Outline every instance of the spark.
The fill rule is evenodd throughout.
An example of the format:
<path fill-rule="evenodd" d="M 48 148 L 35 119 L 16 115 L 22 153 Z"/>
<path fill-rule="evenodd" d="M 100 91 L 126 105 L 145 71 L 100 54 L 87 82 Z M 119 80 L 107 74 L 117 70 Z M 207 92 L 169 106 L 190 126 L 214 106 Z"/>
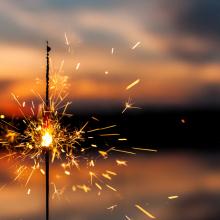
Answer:
<path fill-rule="evenodd" d="M 127 161 L 117 160 L 116 161 L 116 162 L 118 166 L 123 166 L 121 165 L 126 166 L 127 166 Z"/>
<path fill-rule="evenodd" d="M 31 101 L 32 107 L 34 110 L 35 108 L 35 106 L 33 101 Z"/>
<path fill-rule="evenodd" d="M 50 183 L 53 185 L 54 189 L 54 191 L 52 195 L 52 199 L 56 198 L 54 197 L 56 196 L 60 201 L 60 197 L 64 192 L 65 188 L 64 187 L 60 189 L 57 189 L 56 184 L 54 183 Z"/>
<path fill-rule="evenodd" d="M 128 154 L 136 155 L 136 153 L 129 151 L 121 150 L 113 148 L 112 150 L 115 151 Z"/>
<path fill-rule="evenodd" d="M 107 184 L 106 185 L 107 187 L 113 191 L 116 192 L 117 190 L 113 187 Z"/>
<path fill-rule="evenodd" d="M 132 48 L 132 50 L 135 50 L 141 43 L 142 42 L 137 42 Z"/>
<path fill-rule="evenodd" d="M 120 134 L 116 133 L 111 133 L 107 134 L 101 134 L 99 135 L 103 137 L 108 136 L 120 136 Z"/>
<path fill-rule="evenodd" d="M 90 132 L 98 131 L 105 130 L 118 126 L 116 125 L 113 125 L 105 127 L 101 128 L 98 128 L 86 131 L 89 133 Z"/>
<path fill-rule="evenodd" d="M 27 195 L 30 195 L 31 191 L 30 187 L 27 192 Z"/>
<path fill-rule="evenodd" d="M 5 184 L 0 187 L 0 193 L 6 186 L 6 184 Z"/>
<path fill-rule="evenodd" d="M 133 220 L 131 218 L 126 215 L 125 214 L 125 218 L 128 220 Z"/>
<path fill-rule="evenodd" d="M 106 173 L 107 173 L 111 175 L 116 176 L 118 174 L 112 171 L 107 170 Z"/>
<path fill-rule="evenodd" d="M 97 183 L 95 183 L 96 187 L 100 190 L 102 190 L 102 187 Z"/>
<path fill-rule="evenodd" d="M 172 200 L 175 199 L 176 199 L 180 196 L 175 195 L 173 196 L 169 196 L 168 199 Z"/>
<path fill-rule="evenodd" d="M 75 192 L 76 190 L 76 186 L 74 184 L 72 187 L 72 191 Z"/>
<path fill-rule="evenodd" d="M 99 122 L 99 119 L 95 118 L 97 117 L 92 116 L 91 118 L 94 120 Z"/>
<path fill-rule="evenodd" d="M 77 185 L 77 189 L 78 188 L 82 190 L 86 193 L 92 190 L 91 189 L 91 188 L 87 186 L 84 184 L 82 185 Z"/>
<path fill-rule="evenodd" d="M 40 169 L 40 172 L 43 174 L 41 175 L 45 175 L 45 171 L 42 169 Z"/>
<path fill-rule="evenodd" d="M 143 208 L 139 205 L 136 204 L 135 207 L 145 214 L 147 216 L 152 219 L 156 219 L 157 218 Z"/>
<path fill-rule="evenodd" d="M 113 205 L 107 208 L 107 209 L 112 211 L 119 205 Z"/>
<path fill-rule="evenodd" d="M 14 93 L 11 93 L 12 96 L 19 106 L 21 107 L 21 104 L 18 99 Z"/>
<path fill-rule="evenodd" d="M 155 149 L 154 149 L 140 148 L 132 147 L 132 149 L 137 150 L 144 151 L 157 152 L 159 151 Z"/>
<path fill-rule="evenodd" d="M 60 64 L 60 66 L 58 72 L 58 73 L 62 72 L 62 71 L 64 64 L 64 60 L 62 60 Z M 55 89 L 56 87 L 56 85 L 54 85 L 50 87 L 52 88 L 50 89 Z"/>
<path fill-rule="evenodd" d="M 70 172 L 66 170 L 64 173 L 68 176 L 70 176 Z"/>
<path fill-rule="evenodd" d="M 95 165 L 94 160 L 91 160 L 89 163 L 90 168 L 91 167 L 94 167 Z"/>
<path fill-rule="evenodd" d="M 66 32 L 65 32 L 64 36 L 65 34 L 65 42 L 68 47 L 69 45 L 69 43 Z"/>
<path fill-rule="evenodd" d="M 119 138 L 118 141 L 127 141 L 127 138 Z"/>
<path fill-rule="evenodd" d="M 108 75 L 109 73 L 109 71 L 105 71 L 105 75 Z"/>
<path fill-rule="evenodd" d="M 111 49 L 111 53 L 113 56 L 114 52 L 114 48 Z"/>
<path fill-rule="evenodd" d="M 122 115 L 126 110 L 131 109 L 142 109 L 140 107 L 132 106 L 135 104 L 131 102 L 133 101 L 129 98 L 128 101 L 125 102 L 125 107 L 122 112 Z"/>
<path fill-rule="evenodd" d="M 20 166 L 18 170 L 17 171 L 18 174 L 14 179 L 15 182 L 18 178 L 19 180 L 19 178 L 27 168 L 26 166 Z"/>
<path fill-rule="evenodd" d="M 6 133 L 6 137 L 10 143 L 13 143 L 15 139 L 18 135 L 17 133 L 10 130 L 9 130 L 7 134 Z"/>
<path fill-rule="evenodd" d="M 136 85 L 140 82 L 140 79 L 138 79 L 136 80 L 130 84 L 126 87 L 126 90 L 128 90 L 135 86 Z"/>
<path fill-rule="evenodd" d="M 25 185 L 26 187 L 29 182 L 35 170 L 35 168 L 33 166 L 31 173 L 30 173 Z"/>
<path fill-rule="evenodd" d="M 105 159 L 107 157 L 108 153 L 105 151 L 98 151 L 102 157 L 103 156 Z"/>
<path fill-rule="evenodd" d="M 14 153 L 10 153 L 4 156 L 0 157 L 0 161 L 1 160 L 5 158 L 13 156 L 17 154 L 15 151 Z"/>
<path fill-rule="evenodd" d="M 96 177 L 97 179 L 97 177 L 95 173 L 90 171 L 89 173 L 90 177 L 90 182 L 92 186 L 93 183 L 93 177 Z"/>
<path fill-rule="evenodd" d="M 106 173 L 103 173 L 102 176 L 107 179 L 110 180 L 112 179 L 110 175 Z"/>
<path fill-rule="evenodd" d="M 76 68 L 76 70 L 79 70 L 81 64 L 79 63 L 81 62 L 77 63 Z"/>
<path fill-rule="evenodd" d="M 1 114 L 0 117 L 0 119 L 4 119 L 5 117 L 5 115 Z"/>

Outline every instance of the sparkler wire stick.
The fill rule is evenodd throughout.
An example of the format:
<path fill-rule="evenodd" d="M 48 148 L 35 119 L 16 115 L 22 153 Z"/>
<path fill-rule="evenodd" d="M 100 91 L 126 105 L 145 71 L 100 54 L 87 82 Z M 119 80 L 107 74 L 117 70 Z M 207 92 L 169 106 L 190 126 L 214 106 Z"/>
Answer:
<path fill-rule="evenodd" d="M 46 58 L 47 62 L 46 71 L 46 112 L 44 118 L 45 116 L 45 126 L 48 127 L 49 119 L 50 104 L 49 97 L 49 53 L 51 49 L 48 45 L 48 40 L 47 43 L 47 49 Z M 49 151 L 49 146 L 46 150 L 45 155 L 45 160 L 46 170 L 45 174 L 46 192 L 46 220 L 49 220 L 49 156 L 50 158 Z"/>

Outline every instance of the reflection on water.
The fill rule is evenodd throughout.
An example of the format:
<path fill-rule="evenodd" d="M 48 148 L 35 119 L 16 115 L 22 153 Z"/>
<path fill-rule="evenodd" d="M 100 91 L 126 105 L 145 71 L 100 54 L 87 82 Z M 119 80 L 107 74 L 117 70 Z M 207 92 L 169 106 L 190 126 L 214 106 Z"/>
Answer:
<path fill-rule="evenodd" d="M 97 169 L 103 170 L 107 168 L 119 173 L 110 184 L 119 190 L 115 194 L 112 190 L 104 189 L 99 197 L 95 188 L 92 192 L 85 193 L 80 190 L 72 191 L 70 187 L 74 184 L 89 183 L 89 178 L 84 170 L 71 172 L 71 176 L 67 178 L 59 178 L 56 174 L 57 166 L 53 165 L 51 172 L 51 182 L 56 182 L 58 188 L 62 188 L 65 191 L 60 200 L 56 198 L 51 201 L 51 219 L 80 220 L 126 219 L 125 214 L 133 220 L 150 219 L 136 208 L 134 204 L 139 204 L 152 214 L 158 219 L 165 220 L 220 220 L 220 214 L 219 206 L 220 202 L 220 168 L 219 155 L 201 155 L 181 153 L 164 154 L 158 153 L 148 153 L 142 156 L 130 158 L 122 158 L 128 160 L 128 167 L 119 167 L 114 165 L 114 158 L 98 164 Z M 24 188 L 24 181 L 17 182 L 13 182 L 15 168 L 10 166 L 14 163 L 6 160 L 0 162 L 0 220 L 35 220 L 44 219 L 44 176 L 39 174 L 34 175 L 28 187 Z M 168 197 L 175 195 L 179 196 L 177 199 L 169 200 Z M 112 205 L 118 205 L 112 210 L 106 209 Z M 29 187 L 31 190 L 30 195 L 26 195 Z"/>

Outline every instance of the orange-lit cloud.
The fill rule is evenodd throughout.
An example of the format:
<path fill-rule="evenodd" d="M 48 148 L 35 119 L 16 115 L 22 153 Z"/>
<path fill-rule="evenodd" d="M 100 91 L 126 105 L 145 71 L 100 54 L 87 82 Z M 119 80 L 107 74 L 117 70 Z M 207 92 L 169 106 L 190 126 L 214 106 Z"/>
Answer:
<path fill-rule="evenodd" d="M 126 4 L 113 2 L 112 3 L 95 1 L 93 6 L 85 3 L 72 3 L 66 0 L 62 4 L 57 2 L 29 1 L 24 0 L 21 4 L 14 4 L 10 1 L 0 3 L 1 16 L 5 19 L 1 19 L 0 54 L 1 65 L 0 70 L 0 79 L 1 83 L 0 96 L 5 105 L 0 107 L 0 111 L 5 111 L 10 106 L 8 96 L 12 91 L 25 99 L 35 99 L 29 91 L 34 84 L 36 78 L 44 79 L 45 65 L 45 41 L 49 40 L 52 47 L 51 57 L 53 66 L 51 70 L 58 70 L 60 63 L 64 60 L 63 73 L 69 76 L 71 85 L 70 92 L 70 99 L 99 101 L 104 99 L 122 103 L 130 96 L 141 104 L 162 106 L 167 105 L 177 106 L 190 105 L 191 101 L 196 104 L 196 100 L 206 99 L 210 94 L 210 88 L 214 85 L 215 89 L 220 82 L 217 46 L 212 37 L 203 37 L 181 26 L 176 26 L 175 18 L 181 19 L 178 13 L 180 9 L 176 6 L 171 9 L 168 0 L 161 0 L 162 9 L 159 4 L 140 0 L 135 3 L 129 0 Z M 124 88 L 132 81 L 141 78 L 141 83 L 127 93 Z M 70 54 L 65 43 L 65 32 L 71 48 Z M 141 43 L 135 50 L 131 49 L 137 42 Z M 80 61 L 80 68 L 76 71 L 76 66 Z M 39 92 L 43 95 L 43 85 Z M 114 55 L 111 54 L 111 48 L 114 48 Z M 189 6 L 196 4 L 195 0 Z M 184 13 L 188 13 L 184 6 Z M 202 102 L 206 106 L 206 100 Z M 12 82 L 9 86 L 8 81 Z"/>

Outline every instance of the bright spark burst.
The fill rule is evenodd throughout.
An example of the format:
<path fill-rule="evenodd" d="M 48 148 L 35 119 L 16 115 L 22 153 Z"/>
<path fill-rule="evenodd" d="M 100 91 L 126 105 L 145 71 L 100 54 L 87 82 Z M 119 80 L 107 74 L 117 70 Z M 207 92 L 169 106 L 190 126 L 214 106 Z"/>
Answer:
<path fill-rule="evenodd" d="M 130 97 L 128 100 L 128 101 L 125 102 L 125 106 L 122 112 L 122 115 L 126 110 L 131 109 L 142 109 L 139 107 L 133 106 L 134 104 L 131 99 Z"/>
<path fill-rule="evenodd" d="M 41 101 L 39 107 L 31 100 L 31 107 L 24 101 L 20 101 L 18 96 L 12 93 L 12 96 L 17 104 L 19 109 L 24 117 L 23 122 L 26 129 L 20 130 L 15 123 L 6 122 L 2 116 L 0 121 L 3 125 L 5 131 L 1 139 L 1 143 L 9 153 L 1 158 L 11 158 L 19 161 L 29 160 L 33 166 L 22 164 L 16 169 L 16 176 L 14 180 L 21 180 L 26 177 L 24 186 L 28 186 L 33 176 L 38 172 L 42 175 L 45 175 L 44 165 L 44 156 L 46 149 L 50 151 L 51 164 L 55 161 L 60 162 L 60 167 L 63 169 L 61 174 L 56 174 L 57 178 L 66 177 L 71 176 L 73 166 L 78 169 L 87 166 L 88 172 L 90 179 L 90 185 L 86 184 L 77 184 L 71 186 L 73 192 L 80 190 L 87 193 L 94 189 L 98 190 L 98 196 L 105 188 L 117 192 L 117 189 L 109 183 L 118 174 L 110 169 L 99 172 L 95 170 L 97 165 L 98 159 L 108 159 L 110 151 L 118 151 L 121 153 L 130 153 L 106 145 L 100 146 L 96 142 L 97 137 L 102 138 L 105 143 L 105 138 L 117 141 L 121 138 L 119 133 L 114 133 L 113 130 L 117 125 L 112 125 L 101 127 L 97 126 L 93 128 L 87 125 L 91 122 L 84 123 L 81 127 L 71 130 L 62 123 L 63 118 L 69 118 L 73 116 L 66 112 L 70 102 L 66 101 L 69 87 L 68 81 L 68 77 L 61 74 L 64 63 L 63 59 L 57 72 L 52 75 L 50 86 L 50 109 L 48 110 L 43 99 L 38 92 L 32 91 Z M 51 198 L 60 198 L 64 191 L 62 187 L 59 191 L 55 183 L 51 183 L 54 191 Z M 31 116 L 26 116 L 22 109 L 30 107 L 31 111 Z M 126 161 L 117 161 L 118 165 L 127 166 Z M 93 116 L 91 119 L 100 124 L 100 120 Z M 92 142 L 87 148 L 86 141 Z M 96 151 L 97 155 L 94 159 L 94 151 Z M 26 192 L 30 195 L 30 187 Z M 90 158 L 89 151 L 93 151 Z M 77 70 L 81 64 L 78 62 Z M 43 82 L 38 80 L 38 83 Z M 120 139 L 125 141 L 125 138 Z"/>
<path fill-rule="evenodd" d="M 100 146 L 96 141 L 97 137 L 120 141 L 127 141 L 127 138 L 121 137 L 119 133 L 115 133 L 111 130 L 118 125 L 112 125 L 101 127 L 97 126 L 94 128 L 89 127 L 90 121 L 83 123 L 81 127 L 70 130 L 61 120 L 72 117 L 72 115 L 67 113 L 67 108 L 71 103 L 66 101 L 68 94 L 69 85 L 67 76 L 62 76 L 64 60 L 60 64 L 58 72 L 54 73 L 51 79 L 50 88 L 50 110 L 47 109 L 44 100 L 38 92 L 32 91 L 39 99 L 41 103 L 39 106 L 31 100 L 31 107 L 24 101 L 20 101 L 16 94 L 11 94 L 24 118 L 23 121 L 25 128 L 24 130 L 19 129 L 14 123 L 7 122 L 4 115 L 0 115 L 0 122 L 3 126 L 3 138 L 0 138 L 0 144 L 9 152 L 0 159 L 7 158 L 11 158 L 17 162 L 23 162 L 25 159 L 31 161 L 32 167 L 22 164 L 16 169 L 16 176 L 13 180 L 19 180 L 23 177 L 26 177 L 25 186 L 29 184 L 33 175 L 38 171 L 41 175 L 45 175 L 44 166 L 44 160 L 45 148 L 50 151 L 51 158 L 51 162 L 58 161 L 62 170 L 62 174 L 56 174 L 56 178 L 59 179 L 65 175 L 66 178 L 71 175 L 73 166 L 78 169 L 85 164 L 88 170 L 87 173 L 90 179 L 90 182 L 79 184 L 75 184 L 71 186 L 73 192 L 80 190 L 87 193 L 94 189 L 98 190 L 97 195 L 100 196 L 102 191 L 107 189 L 117 193 L 117 187 L 113 187 L 110 183 L 118 174 L 110 169 L 106 169 L 99 172 L 95 170 L 97 162 L 99 158 L 107 160 L 110 152 L 114 151 L 118 153 L 137 155 L 132 151 L 123 150 L 108 145 Z M 53 186 L 53 191 L 52 198 L 60 198 L 65 190 L 65 186 L 58 189 L 56 183 L 51 183 Z M 140 109 L 134 105 L 129 97 L 122 114 L 128 109 L 135 108 Z M 151 218 L 156 218 L 139 205 L 134 206 Z M 117 166 L 127 166 L 128 162 L 124 160 L 115 160 Z M 126 91 L 130 89 L 140 82 L 139 78 L 126 87 Z M 23 109 L 30 107 L 31 115 L 27 117 L 23 111 Z M 131 150 L 156 151 L 152 149 L 145 149 L 132 147 Z M 70 49 L 70 45 L 66 32 L 65 35 L 65 43 Z M 106 209 L 113 210 L 119 205 L 113 205 Z M 92 118 L 97 124 L 101 121 L 93 116 Z M 131 48 L 134 49 L 140 45 L 139 41 Z M 79 70 L 81 64 L 77 62 L 76 70 Z M 88 140 L 93 142 L 88 146 L 85 144 Z M 27 195 L 30 195 L 32 189 L 28 188 Z M 125 216 L 126 220 L 132 220 L 126 214 Z M 88 155 L 91 149 L 93 152 L 92 156 Z M 115 52 L 113 47 L 111 51 L 112 56 Z M 43 81 L 37 80 L 38 85 Z M 95 150 L 97 157 L 93 156 Z M 106 76 L 109 72 L 105 70 Z M 28 176 L 24 173 L 30 172 Z M 174 197 L 167 197 L 172 200 Z"/>
<path fill-rule="evenodd" d="M 52 141 L 53 139 L 51 134 L 47 131 L 46 131 L 44 135 L 42 136 L 42 140 L 41 145 L 45 147 L 49 147 L 52 143 Z"/>

